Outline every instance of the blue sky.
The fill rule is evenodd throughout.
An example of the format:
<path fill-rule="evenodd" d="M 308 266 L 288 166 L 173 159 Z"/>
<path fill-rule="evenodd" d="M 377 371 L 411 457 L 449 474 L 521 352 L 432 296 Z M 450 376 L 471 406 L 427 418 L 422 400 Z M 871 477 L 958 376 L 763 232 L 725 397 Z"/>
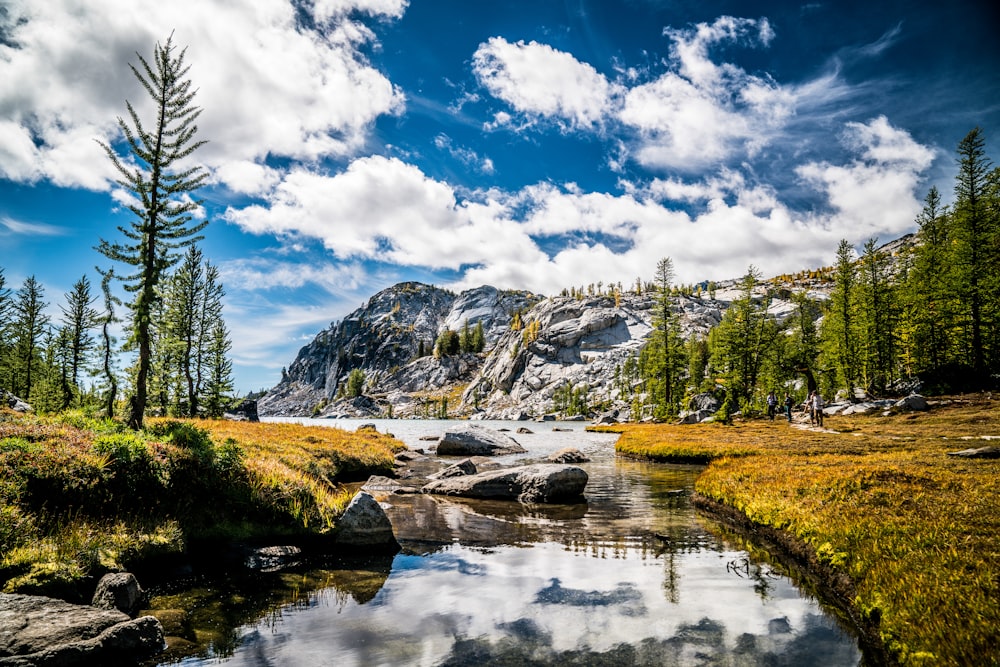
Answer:
<path fill-rule="evenodd" d="M 912 230 L 923 198 L 931 184 L 952 198 L 956 143 L 974 126 L 983 127 L 993 157 L 1000 123 L 1000 11 L 990 2 L 755 2 L 675 0 L 475 2 L 444 0 L 258 0 L 254 2 L 114 0 L 6 0 L 0 7 L 0 264 L 11 288 L 32 274 L 43 284 L 53 317 L 75 280 L 108 262 L 93 249 L 99 239 L 120 240 L 116 227 L 129 221 L 110 165 L 93 139 L 117 140 L 115 119 L 129 99 L 142 110 L 147 104 L 127 65 L 170 36 L 186 49 L 202 112 L 199 136 L 210 141 L 194 157 L 212 173 L 201 214 L 211 220 L 201 247 L 224 276 L 226 319 L 233 333 L 237 388 L 244 391 L 273 386 L 302 344 L 378 290 L 407 279 L 459 289 L 486 284 L 552 294 L 566 287 L 650 278 L 659 257 L 672 257 L 679 282 L 736 277 L 752 263 L 768 275 L 831 263 L 838 241 L 890 240 Z"/>

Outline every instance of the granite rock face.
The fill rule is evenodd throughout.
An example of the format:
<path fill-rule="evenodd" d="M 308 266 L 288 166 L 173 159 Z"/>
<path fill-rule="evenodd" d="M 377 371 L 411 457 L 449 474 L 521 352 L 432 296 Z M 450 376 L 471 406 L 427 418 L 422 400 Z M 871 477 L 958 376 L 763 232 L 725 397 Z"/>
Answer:
<path fill-rule="evenodd" d="M 411 281 L 377 293 L 365 305 L 321 333 L 299 353 L 278 384 L 258 401 L 262 416 L 360 416 L 336 397 L 353 369 L 365 372 L 368 407 L 365 416 L 401 417 L 438 415 L 434 407 L 461 389 L 461 404 L 448 404 L 448 415 L 479 419 L 528 419 L 557 412 L 558 391 L 585 391 L 590 404 L 599 403 L 616 412 L 618 421 L 641 420 L 645 415 L 632 415 L 631 391 L 638 385 L 624 386 L 616 374 L 630 358 L 636 359 L 653 334 L 655 297 L 650 293 L 624 289 L 615 296 L 575 294 L 545 298 L 526 292 L 500 290 L 486 286 L 457 294 Z M 737 280 L 719 282 L 714 288 L 670 297 L 682 337 L 703 336 L 721 320 L 726 307 L 741 294 Z M 482 324 L 486 346 L 482 353 L 436 357 L 432 355 L 435 340 L 444 330 L 459 331 Z M 795 313 L 792 292 L 803 291 L 816 300 L 828 298 L 829 286 L 818 280 L 776 289 L 769 281 L 768 312 L 779 321 Z M 761 283 L 755 296 L 765 299 L 765 283 Z M 699 404 L 689 410 L 718 409 Z"/>
<path fill-rule="evenodd" d="M 384 395 L 379 406 L 380 414 L 392 405 L 395 417 L 416 414 L 422 403 L 411 396 L 413 392 L 448 388 L 468 381 L 482 363 L 476 355 L 436 358 L 431 355 L 437 337 L 447 329 L 459 332 L 467 323 L 471 327 L 482 324 L 487 349 L 491 347 L 509 327 L 514 313 L 530 308 L 539 299 L 529 292 L 501 290 L 486 286 L 456 294 L 444 289 L 408 281 L 379 292 L 364 305 L 316 336 L 313 341 L 301 349 L 292 364 L 284 371 L 280 383 L 258 401 L 258 411 L 264 416 L 325 416 L 338 414 L 334 400 L 352 370 L 360 368 L 366 375 L 366 394 Z"/>
<path fill-rule="evenodd" d="M 10 594 L 0 594 L 0 664 L 6 667 L 77 666 L 131 664 L 155 655 L 164 649 L 164 633 L 159 621 L 150 615 L 133 620 L 120 611 L 98 609 L 91 606 L 77 605 L 45 597 Z"/>

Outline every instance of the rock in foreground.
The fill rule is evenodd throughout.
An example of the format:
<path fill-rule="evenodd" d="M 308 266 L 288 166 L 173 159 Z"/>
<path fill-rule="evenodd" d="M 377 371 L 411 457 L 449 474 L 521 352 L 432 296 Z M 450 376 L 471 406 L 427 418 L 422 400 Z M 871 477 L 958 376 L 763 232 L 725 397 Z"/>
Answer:
<path fill-rule="evenodd" d="M 534 464 L 525 466 L 483 472 L 472 475 L 443 478 L 430 482 L 421 489 L 425 493 L 495 499 L 513 499 L 521 502 L 540 503 L 570 502 L 581 499 L 589 477 L 584 470 L 576 466 L 556 464 Z"/>
<path fill-rule="evenodd" d="M 72 604 L 46 597 L 0 593 L 0 664 L 11 667 L 59 666 L 129 664 L 156 655 L 164 648 L 163 630 L 158 620 L 150 615 L 133 620 L 122 612 Z"/>
<path fill-rule="evenodd" d="M 518 453 L 523 453 L 527 451 L 514 439 L 500 432 L 475 424 L 463 424 L 448 429 L 444 434 L 438 444 L 437 455 L 474 456 L 499 456 Z"/>
<path fill-rule="evenodd" d="M 370 548 L 389 548 L 398 550 L 399 546 L 394 536 L 392 526 L 384 510 L 371 494 L 361 491 L 356 494 L 338 523 L 335 540 L 336 544 Z"/>

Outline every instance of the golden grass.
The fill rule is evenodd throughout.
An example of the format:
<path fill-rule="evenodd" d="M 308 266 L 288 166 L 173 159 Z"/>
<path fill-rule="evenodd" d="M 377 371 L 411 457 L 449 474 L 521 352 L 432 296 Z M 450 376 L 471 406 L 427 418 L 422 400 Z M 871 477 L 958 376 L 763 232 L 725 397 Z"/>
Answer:
<path fill-rule="evenodd" d="M 208 430 L 216 442 L 234 442 L 245 452 L 245 463 L 255 500 L 259 503 L 281 506 L 306 528 L 322 531 L 331 529 L 354 495 L 338 482 L 376 472 L 386 473 L 392 470 L 395 452 L 405 449 L 405 445 L 391 436 L 368 429 L 351 432 L 336 428 L 302 425 L 290 423 L 259 423 L 224 421 L 198 421 L 197 425 Z"/>
<path fill-rule="evenodd" d="M 332 529 L 353 495 L 341 483 L 392 470 L 395 452 L 406 447 L 390 436 L 367 430 L 351 433 L 337 429 L 286 424 L 150 419 L 144 432 L 133 434 L 117 423 L 89 419 L 79 413 L 50 417 L 23 415 L 0 409 L 0 586 L 6 591 L 40 592 L 73 598 L 82 580 L 105 571 L 122 568 L 149 555 L 183 550 L 188 537 L 243 537 L 266 534 L 322 534 Z M 192 443 L 173 441 L 166 434 L 177 424 Z"/>
<path fill-rule="evenodd" d="M 1000 407 L 995 400 L 974 400 L 938 407 L 926 413 L 828 419 L 826 426 L 839 433 L 820 433 L 790 428 L 786 423 L 754 422 L 733 426 L 623 426 L 618 452 L 658 460 L 711 460 L 695 485 L 698 494 L 736 509 L 757 523 L 786 531 L 811 547 L 819 560 L 850 576 L 856 587 L 855 607 L 864 618 L 876 623 L 886 648 L 903 664 L 968 665 L 996 664 L 1000 639 L 1000 461 L 948 458 L 947 452 L 995 443 L 980 438 L 1000 435 Z"/>

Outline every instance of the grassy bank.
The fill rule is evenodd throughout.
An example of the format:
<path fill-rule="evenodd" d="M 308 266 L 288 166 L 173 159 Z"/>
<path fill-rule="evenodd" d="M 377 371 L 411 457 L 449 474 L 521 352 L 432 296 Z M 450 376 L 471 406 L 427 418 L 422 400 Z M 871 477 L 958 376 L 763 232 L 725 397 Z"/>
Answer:
<path fill-rule="evenodd" d="M 77 413 L 53 417 L 26 416 L 4 410 L 0 412 L 0 586 L 6 592 L 33 592 L 73 599 L 84 595 L 93 577 L 155 556 L 182 553 L 188 541 L 200 539 L 246 539 L 256 537 L 321 535 L 331 530 L 351 497 L 339 482 L 391 470 L 394 453 L 405 446 L 391 437 L 371 431 L 348 433 L 337 429 L 283 424 L 206 421 L 150 420 L 145 430 L 135 434 L 114 421 L 91 419 Z"/>
<path fill-rule="evenodd" d="M 948 458 L 947 452 L 996 443 L 981 436 L 1000 436 L 1000 403 L 984 399 L 956 402 L 922 413 L 828 419 L 826 426 L 837 433 L 802 431 L 781 422 L 748 422 L 729 427 L 713 425 L 697 426 L 643 425 L 623 427 L 618 452 L 660 461 L 697 460 L 711 462 L 696 484 L 698 494 L 740 512 L 756 524 L 779 529 L 809 548 L 820 563 L 852 580 L 855 611 L 877 630 L 887 649 L 903 664 L 976 665 L 999 664 L 1000 629 L 1000 461 Z"/>

